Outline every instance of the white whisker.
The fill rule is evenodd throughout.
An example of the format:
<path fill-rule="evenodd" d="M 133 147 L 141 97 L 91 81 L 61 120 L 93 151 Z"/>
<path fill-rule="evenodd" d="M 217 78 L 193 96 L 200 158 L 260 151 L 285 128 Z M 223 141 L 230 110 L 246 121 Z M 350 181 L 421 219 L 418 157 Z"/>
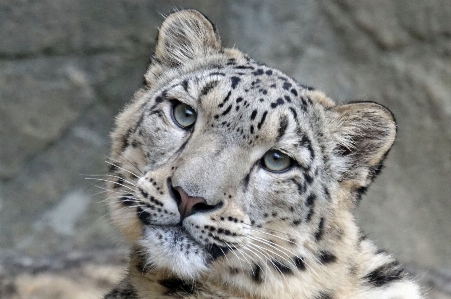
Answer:
<path fill-rule="evenodd" d="M 113 183 L 113 184 L 121 186 L 132 191 L 133 192 L 135 192 L 135 189 L 132 188 L 120 183 L 115 182 L 110 180 L 94 178 L 84 178 L 87 180 L 95 180 L 100 181 Z"/>

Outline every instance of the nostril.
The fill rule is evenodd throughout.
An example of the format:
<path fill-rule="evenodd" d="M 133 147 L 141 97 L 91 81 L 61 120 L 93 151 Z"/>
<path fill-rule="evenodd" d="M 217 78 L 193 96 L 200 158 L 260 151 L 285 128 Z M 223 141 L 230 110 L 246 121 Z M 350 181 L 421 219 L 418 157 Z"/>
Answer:
<path fill-rule="evenodd" d="M 221 202 L 215 205 L 210 205 L 203 203 L 198 203 L 192 206 L 192 214 L 204 212 L 212 212 L 216 210 L 221 208 L 223 205 L 223 203 Z"/>
<path fill-rule="evenodd" d="M 180 193 L 173 187 L 172 183 L 171 178 L 168 178 L 167 183 L 169 192 L 172 198 L 176 201 L 177 205 L 180 205 L 181 201 L 182 201 Z"/>

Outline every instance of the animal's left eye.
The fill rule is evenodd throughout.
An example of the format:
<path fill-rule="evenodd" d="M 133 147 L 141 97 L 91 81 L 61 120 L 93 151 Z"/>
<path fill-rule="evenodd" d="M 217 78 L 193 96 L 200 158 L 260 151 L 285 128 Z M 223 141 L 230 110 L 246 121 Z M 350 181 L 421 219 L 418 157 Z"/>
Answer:
<path fill-rule="evenodd" d="M 173 106 L 172 111 L 172 116 L 174 121 L 179 127 L 183 129 L 187 129 L 191 127 L 195 122 L 197 118 L 197 114 L 195 110 L 193 108 L 186 104 L 180 102 L 176 102 Z"/>
<path fill-rule="evenodd" d="M 262 163 L 264 167 L 268 170 L 272 172 L 283 172 L 287 170 L 292 166 L 293 162 L 293 160 L 287 155 L 277 150 L 271 150 L 266 153 L 262 159 Z"/>

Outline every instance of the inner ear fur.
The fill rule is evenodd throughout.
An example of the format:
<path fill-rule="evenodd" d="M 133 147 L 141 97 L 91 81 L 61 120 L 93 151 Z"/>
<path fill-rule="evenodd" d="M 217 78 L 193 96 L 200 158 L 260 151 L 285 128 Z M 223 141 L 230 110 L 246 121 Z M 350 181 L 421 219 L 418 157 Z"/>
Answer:
<path fill-rule="evenodd" d="M 199 57 L 204 57 L 212 54 L 217 53 L 221 50 L 221 45 L 220 38 L 213 24 L 202 14 L 195 10 L 184 10 L 170 14 L 161 25 L 158 36 L 157 44 L 155 52 L 155 58 L 164 64 L 171 66 L 177 66 Z"/>
<path fill-rule="evenodd" d="M 394 142 L 396 135 L 396 123 L 393 115 L 388 109 L 381 105 L 373 102 L 355 102 L 346 104 L 339 105 L 329 109 L 332 112 L 333 120 L 330 124 L 330 129 L 335 140 L 334 154 L 342 163 L 340 176 L 340 181 L 347 184 L 351 189 L 366 187 L 370 184 L 376 175 L 380 172 L 383 161 Z"/>

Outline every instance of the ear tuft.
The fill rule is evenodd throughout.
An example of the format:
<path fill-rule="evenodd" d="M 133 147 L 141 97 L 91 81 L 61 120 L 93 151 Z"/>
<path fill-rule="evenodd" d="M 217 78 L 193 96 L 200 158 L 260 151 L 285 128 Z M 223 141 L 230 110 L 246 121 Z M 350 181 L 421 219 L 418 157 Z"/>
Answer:
<path fill-rule="evenodd" d="M 195 10 L 184 10 L 170 14 L 163 23 L 159 31 L 155 57 L 161 62 L 170 66 L 177 66 L 194 59 L 218 53 L 221 49 L 221 45 L 220 38 L 213 24 L 202 14 Z"/>
<path fill-rule="evenodd" d="M 392 114 L 388 109 L 381 105 L 371 102 L 355 102 L 336 106 L 330 109 L 333 115 L 333 119 L 329 125 L 329 127 L 336 142 L 334 153 L 337 159 L 342 161 L 341 166 L 340 181 L 346 181 L 351 188 L 355 189 L 368 186 L 376 175 L 378 175 L 382 167 L 382 163 L 393 143 L 396 136 L 396 123 Z"/>

